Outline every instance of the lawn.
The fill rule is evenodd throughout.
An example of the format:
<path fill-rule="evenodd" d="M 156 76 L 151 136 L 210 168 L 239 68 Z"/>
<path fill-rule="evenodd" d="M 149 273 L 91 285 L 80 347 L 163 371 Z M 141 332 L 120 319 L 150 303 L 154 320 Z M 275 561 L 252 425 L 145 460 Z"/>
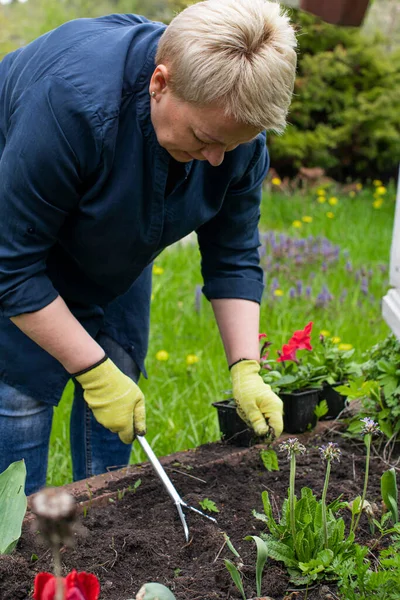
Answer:
<path fill-rule="evenodd" d="M 324 193 L 284 192 L 278 182 L 265 187 L 260 226 L 263 242 L 262 263 L 266 273 L 266 287 L 262 305 L 261 331 L 266 332 L 275 350 L 288 339 L 293 330 L 301 328 L 310 320 L 314 321 L 313 340 L 317 340 L 320 331 L 326 331 L 339 342 L 355 346 L 357 358 L 372 345 L 386 336 L 389 331 L 381 316 L 381 299 L 388 289 L 388 269 L 396 190 L 381 188 L 378 184 L 345 193 L 327 189 Z M 199 252 L 196 243 L 191 241 L 171 247 L 160 256 L 154 270 L 150 348 L 147 361 L 148 379 L 140 384 L 146 396 L 147 406 L 148 440 L 157 454 L 162 455 L 218 439 L 219 434 L 215 409 L 210 402 L 226 397 L 231 385 L 222 346 L 209 303 L 197 293 L 202 283 Z M 48 478 L 49 485 L 61 485 L 72 480 L 69 454 L 69 415 L 73 385 L 68 384 L 55 415 L 51 439 Z M 142 453 L 135 444 L 130 462 L 143 461 Z"/>

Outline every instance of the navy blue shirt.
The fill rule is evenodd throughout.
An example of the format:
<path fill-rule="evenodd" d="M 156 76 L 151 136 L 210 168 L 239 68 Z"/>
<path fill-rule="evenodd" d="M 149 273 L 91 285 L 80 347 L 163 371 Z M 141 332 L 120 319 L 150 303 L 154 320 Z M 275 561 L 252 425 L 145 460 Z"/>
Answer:
<path fill-rule="evenodd" d="M 46 402 L 56 404 L 69 375 L 60 364 L 15 327 L 8 317 L 42 309 L 60 295 L 91 336 L 101 330 L 118 341 L 136 361 L 143 372 L 147 347 L 152 260 L 167 246 L 196 230 L 202 255 L 203 292 L 207 298 L 240 298 L 261 302 L 263 278 L 258 255 L 258 225 L 262 182 L 269 166 L 264 134 L 226 154 L 219 168 L 197 160 L 182 165 L 179 176 L 168 179 L 174 160 L 158 143 L 150 117 L 149 82 L 155 67 L 157 43 L 166 26 L 135 15 L 111 15 L 95 19 L 79 19 L 67 23 L 5 57 L 0 64 L 0 379 Z"/>

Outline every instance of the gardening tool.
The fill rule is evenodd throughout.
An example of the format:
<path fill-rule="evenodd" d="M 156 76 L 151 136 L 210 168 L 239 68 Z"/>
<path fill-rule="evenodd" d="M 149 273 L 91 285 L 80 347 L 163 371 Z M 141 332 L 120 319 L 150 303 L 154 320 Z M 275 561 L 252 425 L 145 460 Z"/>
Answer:
<path fill-rule="evenodd" d="M 184 513 L 182 509 L 185 508 L 189 509 L 216 523 L 217 523 L 216 519 L 189 505 L 182 500 L 155 454 L 144 436 L 137 435 L 136 438 L 147 456 L 152 466 L 162 482 L 168 493 L 176 505 L 178 512 L 184 531 L 186 542 L 189 542 L 189 532 Z"/>

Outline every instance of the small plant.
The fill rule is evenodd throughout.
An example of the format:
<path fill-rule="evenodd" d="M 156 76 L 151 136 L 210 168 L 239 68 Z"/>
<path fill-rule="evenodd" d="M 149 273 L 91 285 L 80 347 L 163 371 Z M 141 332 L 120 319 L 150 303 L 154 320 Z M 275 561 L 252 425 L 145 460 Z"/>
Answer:
<path fill-rule="evenodd" d="M 225 542 L 230 550 L 238 560 L 238 566 L 228 559 L 224 560 L 225 565 L 230 574 L 232 579 L 241 595 L 243 600 L 246 600 L 243 584 L 243 579 L 241 571 L 243 564 L 242 559 L 230 540 L 230 538 L 224 533 Z M 246 536 L 244 540 L 253 540 L 256 544 L 257 553 L 256 564 L 256 582 L 257 596 L 261 596 L 261 590 L 262 574 L 268 555 L 266 544 L 259 536 Z"/>
<path fill-rule="evenodd" d="M 313 323 L 309 322 L 303 330 L 295 331 L 289 340 L 287 344 L 284 344 L 281 350 L 277 352 L 278 356 L 276 359 L 270 358 L 270 351 L 266 349 L 271 345 L 269 342 L 263 341 L 265 334 L 260 334 L 259 337 L 262 344 L 260 352 L 261 356 L 261 375 L 265 383 L 269 384 L 273 390 L 277 392 L 281 391 L 285 392 L 300 391 L 312 388 L 321 388 L 321 383 L 324 378 L 324 371 L 322 367 L 314 365 L 308 361 L 304 361 L 298 358 L 297 353 L 302 350 L 312 351 L 312 348 L 310 339 Z"/>
<path fill-rule="evenodd" d="M 337 584 L 341 598 L 348 600 L 397 600 L 400 596 L 400 556 L 397 548 L 393 546 L 381 551 L 377 558 L 376 565 L 372 565 L 370 560 L 367 559 L 370 549 L 366 547 L 356 544 L 354 554 L 351 558 L 343 561 L 338 572 L 338 580 Z"/>
<path fill-rule="evenodd" d="M 358 503 L 358 497 L 357 502 L 353 501 L 352 520 L 350 531 L 355 533 L 359 523 L 360 518 L 364 508 L 365 504 L 369 475 L 369 471 L 372 435 L 378 435 L 380 432 L 379 425 L 367 417 L 360 420 L 364 423 L 364 426 L 362 432 L 367 451 L 366 457 L 364 483 L 362 495 Z"/>
<path fill-rule="evenodd" d="M 280 521 L 276 523 L 267 491 L 262 493 L 264 515 L 253 511 L 253 515 L 267 525 L 269 534 L 261 533 L 261 538 L 265 543 L 268 555 L 275 560 L 283 562 L 287 568 L 291 581 L 298 585 L 307 585 L 319 579 L 335 579 L 338 566 L 345 557 L 352 555 L 353 550 L 354 534 L 345 539 L 345 525 L 343 519 L 335 516 L 346 504 L 338 499 L 326 506 L 326 500 L 331 464 L 335 460 L 339 460 L 340 452 L 335 444 L 329 444 L 320 449 L 321 457 L 326 461 L 327 467 L 322 498 L 319 502 L 309 488 L 302 488 L 299 500 L 295 493 L 296 455 L 305 453 L 306 449 L 295 437 L 280 445 L 280 450 L 286 452 L 290 463 L 290 479 L 288 497 L 283 503 Z"/>
<path fill-rule="evenodd" d="M 349 378 L 359 373 L 359 369 L 358 365 L 353 359 L 355 349 L 344 350 L 330 338 L 321 334 L 319 338 L 320 343 L 314 347 L 312 352 L 306 356 L 305 360 L 315 366 L 324 377 L 323 382 L 332 385 L 336 383 L 343 383 L 347 382 Z"/>
<path fill-rule="evenodd" d="M 201 507 L 204 511 L 214 512 L 218 513 L 220 511 L 219 510 L 216 505 L 213 501 L 207 498 L 203 499 L 205 500 L 199 501 L 199 503 Z"/>

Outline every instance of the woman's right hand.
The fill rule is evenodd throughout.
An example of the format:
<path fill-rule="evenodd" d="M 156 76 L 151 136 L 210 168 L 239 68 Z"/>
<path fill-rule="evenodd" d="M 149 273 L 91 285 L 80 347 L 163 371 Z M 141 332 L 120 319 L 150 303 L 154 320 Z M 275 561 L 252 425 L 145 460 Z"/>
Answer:
<path fill-rule="evenodd" d="M 84 399 L 92 410 L 97 421 L 109 430 L 118 434 L 122 442 L 129 444 L 134 440 L 135 435 L 144 435 L 146 430 L 145 407 L 145 401 L 143 393 L 134 381 L 123 373 L 118 368 L 109 358 L 105 357 L 101 362 L 73 376 L 83 388 Z"/>

